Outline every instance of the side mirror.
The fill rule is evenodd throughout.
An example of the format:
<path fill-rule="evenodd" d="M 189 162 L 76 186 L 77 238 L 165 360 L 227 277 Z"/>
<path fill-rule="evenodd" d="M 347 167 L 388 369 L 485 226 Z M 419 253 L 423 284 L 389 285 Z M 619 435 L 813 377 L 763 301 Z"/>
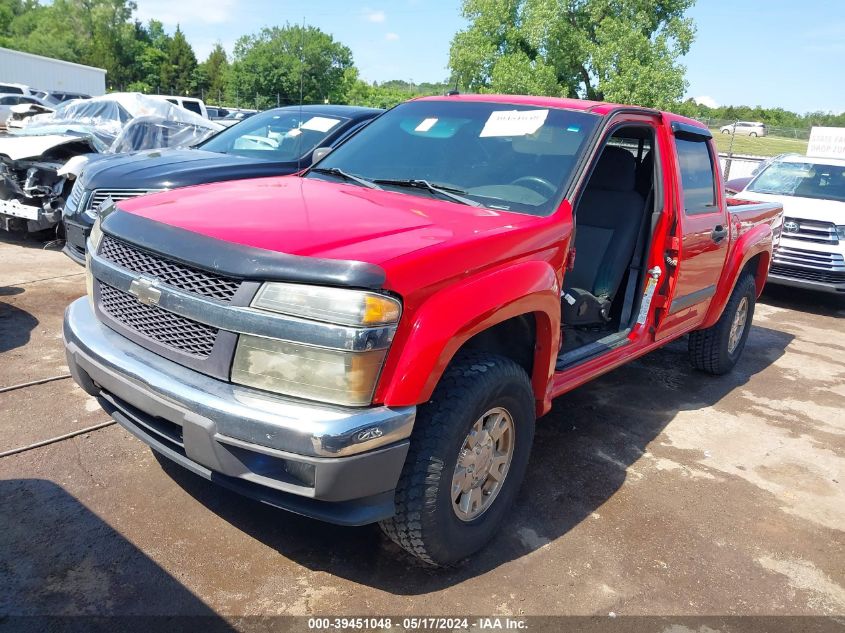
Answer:
<path fill-rule="evenodd" d="M 332 151 L 332 147 L 319 147 L 314 149 L 312 153 L 312 164 L 316 164 L 318 162 L 322 159 Z"/>

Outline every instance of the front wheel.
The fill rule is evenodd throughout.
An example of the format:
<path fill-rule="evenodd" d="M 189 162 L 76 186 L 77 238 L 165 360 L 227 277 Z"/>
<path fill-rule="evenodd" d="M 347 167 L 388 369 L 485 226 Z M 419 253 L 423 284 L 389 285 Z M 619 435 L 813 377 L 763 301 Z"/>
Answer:
<path fill-rule="evenodd" d="M 753 317 L 757 293 L 755 279 L 751 274 L 745 273 L 739 279 L 719 320 L 709 328 L 692 332 L 689 336 L 689 357 L 692 364 L 696 369 L 715 375 L 721 375 L 730 371 L 737 363 L 745 346 L 750 330 Z"/>
<path fill-rule="evenodd" d="M 430 401 L 419 408 L 407 459 L 396 490 L 396 515 L 380 524 L 386 535 L 408 552 L 430 564 L 444 566 L 459 562 L 479 550 L 493 537 L 513 502 L 525 473 L 533 439 L 535 418 L 534 400 L 529 379 L 523 368 L 509 359 L 491 354 L 473 352 L 457 358 L 445 372 Z"/>

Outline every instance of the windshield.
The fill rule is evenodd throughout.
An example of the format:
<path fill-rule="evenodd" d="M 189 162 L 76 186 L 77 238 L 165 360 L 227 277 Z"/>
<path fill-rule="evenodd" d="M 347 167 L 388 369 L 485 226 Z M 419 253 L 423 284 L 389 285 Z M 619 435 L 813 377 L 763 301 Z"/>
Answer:
<path fill-rule="evenodd" d="M 552 108 L 496 103 L 444 101 L 408 102 L 388 111 L 322 160 L 306 177 L 355 183 L 350 176 L 374 182 L 380 187 L 409 194 L 443 199 L 536 215 L 546 215 L 553 212 L 588 137 L 600 119 L 595 115 Z"/>
<path fill-rule="evenodd" d="M 202 145 L 202 149 L 209 151 L 274 161 L 293 162 L 316 147 L 331 134 L 335 133 L 346 119 L 338 117 L 319 115 L 305 111 L 300 114 L 299 108 L 287 110 L 272 110 L 252 116 L 220 133 Z"/>
<path fill-rule="evenodd" d="M 838 166 L 814 163 L 794 162 L 775 162 L 764 169 L 749 185 L 746 190 L 750 192 L 840 201 L 845 202 L 845 166 Z"/>

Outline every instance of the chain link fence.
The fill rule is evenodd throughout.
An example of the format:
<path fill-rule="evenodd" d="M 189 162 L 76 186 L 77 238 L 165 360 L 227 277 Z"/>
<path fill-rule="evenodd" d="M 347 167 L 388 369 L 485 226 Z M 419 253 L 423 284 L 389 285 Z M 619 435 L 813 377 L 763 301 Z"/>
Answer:
<path fill-rule="evenodd" d="M 793 139 L 808 140 L 810 136 L 810 128 L 779 127 L 766 124 L 767 132 L 767 136 L 772 136 Z M 712 130 L 717 132 L 722 128 L 726 126 L 732 126 L 738 121 L 734 119 L 711 119 L 700 119 Z"/>

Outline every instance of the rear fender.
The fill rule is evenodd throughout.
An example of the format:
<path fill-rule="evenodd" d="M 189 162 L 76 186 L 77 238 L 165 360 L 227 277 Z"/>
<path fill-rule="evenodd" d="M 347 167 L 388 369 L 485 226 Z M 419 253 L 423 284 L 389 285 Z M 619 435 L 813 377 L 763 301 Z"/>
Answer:
<path fill-rule="evenodd" d="M 399 354 L 390 358 L 385 369 L 382 389 L 376 398 L 389 406 L 414 405 L 428 401 L 435 387 L 449 363 L 460 348 L 473 336 L 501 322 L 520 315 L 533 314 L 536 326 L 532 386 L 538 405 L 538 413 L 545 413 L 550 407 L 549 387 L 560 340 L 560 287 L 555 271 L 547 262 L 532 261 L 512 265 L 450 286 L 432 296 L 413 314 L 411 322 L 402 326 L 393 347 Z"/>
<path fill-rule="evenodd" d="M 732 245 L 731 251 L 728 257 L 715 294 L 704 320 L 700 327 L 702 330 L 715 324 L 721 316 L 742 271 L 751 259 L 762 253 L 757 268 L 754 272 L 758 296 L 762 291 L 768 272 L 773 245 L 773 233 L 771 227 L 768 223 L 762 223 L 742 234 Z"/>

